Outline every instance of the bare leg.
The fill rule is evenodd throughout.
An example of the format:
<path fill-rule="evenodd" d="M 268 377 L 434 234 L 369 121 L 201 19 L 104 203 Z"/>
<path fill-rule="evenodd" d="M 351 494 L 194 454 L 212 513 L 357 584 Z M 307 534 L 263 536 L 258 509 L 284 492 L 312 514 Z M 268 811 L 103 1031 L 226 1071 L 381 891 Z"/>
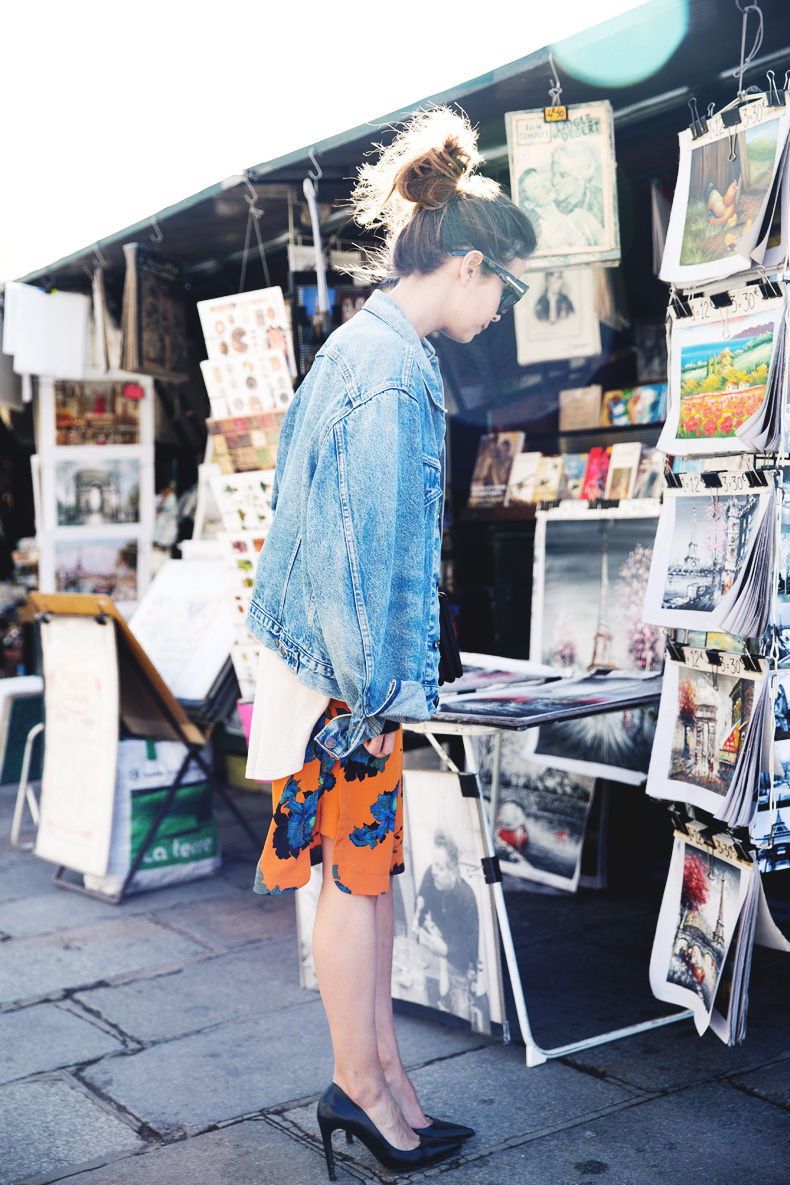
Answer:
<path fill-rule="evenodd" d="M 322 836 L 323 862 L 323 883 L 317 910 L 313 938 L 313 953 L 317 977 L 330 1029 L 334 1055 L 334 1081 L 367 1114 L 386 1140 L 399 1150 L 418 1147 L 419 1140 L 404 1117 L 388 1086 L 379 1056 L 376 1028 L 376 995 L 378 946 L 376 897 L 342 893 L 331 876 L 333 841 Z"/>
<path fill-rule="evenodd" d="M 378 948 L 375 1023 L 378 1045 L 378 1053 L 387 1083 L 406 1120 L 413 1129 L 428 1126 L 428 1121 L 419 1102 L 414 1088 L 403 1066 L 394 1024 L 391 990 L 394 926 L 394 904 L 392 890 L 385 895 L 376 899 Z"/>

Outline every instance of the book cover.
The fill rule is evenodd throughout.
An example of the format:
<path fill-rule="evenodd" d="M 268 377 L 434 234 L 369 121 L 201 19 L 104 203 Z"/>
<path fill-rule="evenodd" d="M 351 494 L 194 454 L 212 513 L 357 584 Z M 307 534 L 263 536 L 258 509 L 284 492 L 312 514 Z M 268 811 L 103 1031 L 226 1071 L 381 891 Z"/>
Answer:
<path fill-rule="evenodd" d="M 557 492 L 557 496 L 561 502 L 568 498 L 578 498 L 581 494 L 589 453 L 564 453 L 562 459 L 562 475 L 560 479 L 560 487 Z"/>
<path fill-rule="evenodd" d="M 181 262 L 149 249 L 138 243 L 124 244 L 126 271 L 123 308 L 123 333 L 122 362 L 125 370 L 177 381 L 187 379 L 187 347 L 183 268 Z"/>
<path fill-rule="evenodd" d="M 662 423 L 666 416 L 667 394 L 667 383 L 606 391 L 604 395 L 601 407 L 599 427 L 620 427 L 635 424 L 651 424 Z"/>
<path fill-rule="evenodd" d="M 663 485 L 663 477 L 666 461 L 666 456 L 661 450 L 654 448 L 643 448 L 632 496 L 634 498 L 657 498 L 661 496 Z"/>
<path fill-rule="evenodd" d="M 542 456 L 539 462 L 532 497 L 533 502 L 552 502 L 557 500 L 562 471 L 562 456 Z"/>
<path fill-rule="evenodd" d="M 606 483 L 610 462 L 612 446 L 594 448 L 589 452 L 580 498 L 588 501 L 602 499 L 605 493 Z"/>
<path fill-rule="evenodd" d="M 598 426 L 601 413 L 602 389 L 599 385 L 559 391 L 559 431 L 562 432 L 594 428 Z"/>
<path fill-rule="evenodd" d="M 469 506 L 483 506 L 500 505 L 504 503 L 514 458 L 521 453 L 524 441 L 524 432 L 489 433 L 481 438 L 470 485 Z"/>
<path fill-rule="evenodd" d="M 539 452 L 521 453 L 515 457 L 512 467 L 505 502 L 505 506 L 517 503 L 531 503 L 541 456 Z"/>
<path fill-rule="evenodd" d="M 632 497 L 638 471 L 642 449 L 641 442 L 617 442 L 612 449 L 605 489 L 605 498 L 615 500 L 627 499 Z"/>

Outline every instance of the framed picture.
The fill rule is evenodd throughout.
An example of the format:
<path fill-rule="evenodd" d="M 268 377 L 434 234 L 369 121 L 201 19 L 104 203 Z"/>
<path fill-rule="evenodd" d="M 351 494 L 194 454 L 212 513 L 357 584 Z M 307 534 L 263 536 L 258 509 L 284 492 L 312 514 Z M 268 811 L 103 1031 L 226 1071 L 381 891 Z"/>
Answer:
<path fill-rule="evenodd" d="M 649 575 L 658 511 L 632 502 L 618 509 L 592 510 L 582 506 L 537 513 L 536 526 L 531 643 L 531 660 L 560 666 L 579 676 L 602 670 L 624 674 L 661 670 L 664 646 L 663 631 L 642 621 L 642 608 Z M 609 778 L 638 785 L 646 777 L 655 725 L 654 708 L 637 709 L 547 725 L 526 735 L 540 761 L 572 772 Z"/>
<path fill-rule="evenodd" d="M 588 269 L 557 268 L 534 276 L 526 295 L 513 308 L 518 364 L 522 366 L 559 359 L 591 356 L 601 353 L 600 323 L 598 319 L 594 271 Z"/>
<path fill-rule="evenodd" d="M 130 614 L 150 579 L 150 547 L 140 543 L 145 539 L 138 527 L 132 531 L 107 528 L 105 533 L 98 533 L 89 528 L 63 528 L 38 533 L 40 557 L 39 561 L 40 589 L 46 592 L 105 595 L 112 599 L 124 615 Z"/>
<path fill-rule="evenodd" d="M 548 123 L 544 117 L 544 108 L 506 113 L 506 119 L 512 198 L 531 220 L 536 230 L 538 245 L 527 266 L 530 271 L 618 261 L 620 257 L 619 219 L 616 192 L 612 104 L 604 101 L 568 106 L 568 120 Z"/>

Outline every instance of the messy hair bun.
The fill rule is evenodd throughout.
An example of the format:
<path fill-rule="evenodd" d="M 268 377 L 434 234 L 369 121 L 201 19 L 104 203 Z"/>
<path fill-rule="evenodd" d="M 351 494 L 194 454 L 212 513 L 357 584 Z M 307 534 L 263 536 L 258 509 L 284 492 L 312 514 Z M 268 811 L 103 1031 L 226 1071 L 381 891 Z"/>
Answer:
<path fill-rule="evenodd" d="M 474 171 L 484 162 L 477 148 L 477 135 L 466 116 L 443 106 L 417 113 L 400 130 L 389 145 L 376 145 L 378 158 L 361 166 L 351 200 L 353 219 L 367 229 L 383 229 L 386 245 L 371 258 L 366 271 L 367 279 L 392 280 L 416 272 L 428 274 L 443 264 L 451 250 L 472 246 L 504 263 L 516 258 L 525 258 L 536 248 L 535 233 L 528 219 L 502 192 L 498 183 Z"/>

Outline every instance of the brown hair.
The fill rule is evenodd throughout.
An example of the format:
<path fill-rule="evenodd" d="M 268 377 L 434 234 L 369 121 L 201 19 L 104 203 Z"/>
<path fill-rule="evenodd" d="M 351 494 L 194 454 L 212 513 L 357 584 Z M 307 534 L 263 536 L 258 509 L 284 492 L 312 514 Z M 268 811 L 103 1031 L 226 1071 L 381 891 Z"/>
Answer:
<path fill-rule="evenodd" d="M 474 171 L 484 161 L 477 149 L 477 134 L 465 116 L 442 106 L 416 114 L 398 133 L 389 146 L 377 145 L 378 159 L 361 167 L 351 201 L 354 220 L 368 229 L 381 228 L 385 234 L 385 246 L 371 256 L 365 269 L 367 279 L 390 281 L 415 273 L 430 274 L 444 264 L 452 249 L 476 249 L 505 266 L 515 258 L 526 259 L 536 248 L 536 235 L 530 220 L 501 190 L 497 182 Z"/>

